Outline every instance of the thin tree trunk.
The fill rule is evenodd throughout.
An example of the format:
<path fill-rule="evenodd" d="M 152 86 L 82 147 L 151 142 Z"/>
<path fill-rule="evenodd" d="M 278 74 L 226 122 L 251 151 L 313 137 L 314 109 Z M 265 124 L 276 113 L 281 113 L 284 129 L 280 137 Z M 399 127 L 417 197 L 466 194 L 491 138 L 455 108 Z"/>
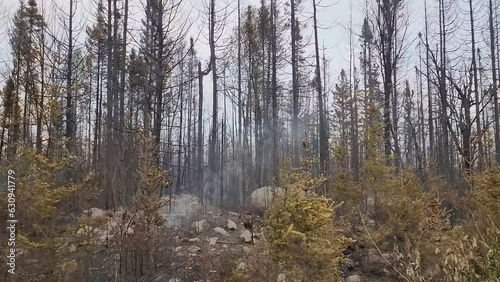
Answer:
<path fill-rule="evenodd" d="M 216 21 L 215 12 L 215 0 L 211 0 L 210 17 L 210 50 L 211 58 L 210 62 L 212 70 L 213 93 L 212 106 L 212 128 L 210 138 L 211 136 L 209 147 L 209 162 L 212 173 L 218 171 L 218 155 L 216 151 L 216 147 L 218 136 L 218 112 L 217 73 L 215 46 L 215 19 Z"/>
<path fill-rule="evenodd" d="M 162 0 L 160 0 L 158 4 L 159 7 L 158 12 L 158 17 L 156 20 L 156 30 L 158 41 L 157 51 L 157 55 L 155 61 L 155 86 L 156 104 L 154 126 L 154 130 L 156 150 L 156 157 L 158 165 L 159 165 L 161 157 L 159 153 L 161 149 L 161 129 L 162 121 L 163 99 L 164 82 L 163 65 L 164 60 L 163 56 L 163 52 L 165 48 L 163 24 L 163 7 Z"/>
<path fill-rule="evenodd" d="M 243 112 L 242 89 L 242 81 L 241 62 L 242 64 L 241 55 L 241 13 L 240 0 L 238 0 L 238 11 L 237 9 L 238 15 L 238 59 L 237 57 L 238 63 L 238 142 L 240 150 L 243 146 L 242 132 L 243 130 L 242 126 Z M 240 151 L 241 155 L 241 160 L 240 164 L 241 168 L 241 172 L 238 177 L 240 183 L 239 184 L 240 189 L 239 194 L 240 205 L 244 205 L 244 181 L 245 155 L 246 153 L 244 149 Z"/>
<path fill-rule="evenodd" d="M 198 108 L 198 119 L 197 124 L 198 128 L 198 135 L 197 139 L 198 139 L 197 151 L 198 179 L 197 183 L 198 187 L 198 196 L 203 202 L 203 163 L 204 159 L 203 154 L 203 77 L 204 75 L 201 69 L 201 61 L 198 64 L 198 89 L 199 93 Z"/>
<path fill-rule="evenodd" d="M 299 163 L 299 144 L 298 125 L 299 103 L 299 94 L 297 74 L 297 52 L 296 29 L 295 6 L 295 0 L 291 0 L 291 53 L 292 75 L 292 104 L 293 109 L 292 118 L 292 139 L 293 165 L 298 167 Z"/>
<path fill-rule="evenodd" d="M 112 172 L 111 174 L 113 151 L 112 137 L 113 115 L 113 86 L 112 82 L 113 78 L 113 70 L 112 66 L 113 62 L 112 53 L 113 47 L 112 30 L 112 26 L 111 22 L 112 18 L 112 0 L 108 0 L 108 7 L 107 16 L 108 20 L 107 27 L 107 55 L 108 63 L 107 68 L 106 111 L 107 109 L 106 118 L 106 163 L 104 175 L 106 181 L 104 181 L 105 207 L 108 211 L 111 205 L 110 201 L 113 199 L 112 185 Z"/>
<path fill-rule="evenodd" d="M 128 24 L 128 17 L 129 5 L 128 0 L 124 0 L 124 7 L 123 30 L 122 46 L 121 55 L 121 62 L 120 85 L 120 114 L 119 112 L 120 125 L 119 127 L 121 132 L 123 132 L 125 125 L 125 88 L 126 82 L 125 84 L 126 64 L 127 44 Z M 121 143 L 121 148 L 123 145 Z"/>
<path fill-rule="evenodd" d="M 40 68 L 41 72 L 40 83 L 40 98 L 38 102 L 37 109 L 37 115 L 36 128 L 37 132 L 36 139 L 36 150 L 37 154 L 41 154 L 42 150 L 42 129 L 43 131 L 42 125 L 44 104 L 45 86 L 45 55 L 46 57 L 45 48 L 45 27 L 42 27 L 41 32 L 41 47 Z M 0 150 L 1 152 L 1 147 Z"/>
<path fill-rule="evenodd" d="M 471 28 L 472 54 L 472 62 L 474 85 L 475 102 L 476 118 L 476 129 L 477 133 L 476 141 L 478 145 L 478 158 L 477 169 L 480 173 L 482 171 L 484 162 L 483 157 L 483 148 L 481 127 L 480 110 L 480 101 L 479 88 L 477 68 L 476 57 L 475 31 L 474 24 L 473 0 L 469 0 L 470 27 Z"/>
<path fill-rule="evenodd" d="M 313 0 L 313 23 L 314 27 L 315 47 L 316 71 L 316 85 L 318 102 L 319 112 L 319 136 L 320 158 L 320 163 L 321 173 L 326 173 L 329 171 L 328 168 L 329 159 L 328 152 L 328 136 L 327 129 L 326 120 L 324 112 L 322 87 L 321 72 L 320 63 L 319 44 L 318 37 L 317 14 L 316 0 Z"/>
<path fill-rule="evenodd" d="M 271 8 L 272 32 L 271 45 L 272 59 L 272 75 L 271 80 L 272 102 L 272 118 L 273 122 L 272 139 L 273 144 L 272 153 L 272 177 L 277 179 L 278 175 L 278 142 L 279 138 L 278 133 L 278 116 L 277 77 L 277 44 L 276 23 L 277 21 L 276 0 L 271 0 Z"/>
<path fill-rule="evenodd" d="M 429 138 L 429 154 L 431 159 L 435 159 L 434 150 L 434 144 L 435 140 L 434 139 L 433 108 L 432 97 L 430 77 L 430 73 L 429 66 L 430 68 L 429 55 L 429 51 L 426 47 L 426 66 L 427 88 L 428 116 Z M 424 4 L 425 18 L 425 42 L 426 46 L 429 46 L 428 35 L 428 27 L 427 4 L 427 0 L 425 0 Z"/>
<path fill-rule="evenodd" d="M 73 15 L 74 17 L 73 8 L 73 0 L 70 0 L 69 11 L 68 44 L 67 64 L 66 83 L 66 138 L 68 139 L 67 148 L 70 153 L 74 153 L 74 147 L 75 125 L 75 121 L 73 115 L 73 99 L 72 88 L 73 54 Z"/>
<path fill-rule="evenodd" d="M 445 20 L 444 1 L 440 0 L 440 21 L 441 55 L 440 80 L 440 93 L 441 111 L 441 115 L 442 143 L 442 165 L 441 169 L 445 176 L 449 177 L 451 176 L 450 157 L 449 138 L 447 125 L 448 121 L 448 115 L 447 111 L 448 105 L 448 101 L 446 83 L 446 27 Z"/>
<path fill-rule="evenodd" d="M 176 184 L 177 192 L 178 195 L 181 192 L 182 180 L 181 172 L 182 170 L 181 164 L 181 160 L 183 152 L 183 123 L 184 101 L 184 97 L 183 93 L 184 87 L 183 65 L 181 63 L 181 70 L 180 89 L 179 94 L 180 104 L 179 115 L 180 113 L 179 124 L 179 128 L 178 147 L 178 151 L 177 174 L 177 186 Z"/>
<path fill-rule="evenodd" d="M 492 91 L 491 95 L 493 96 L 494 106 L 494 134 L 496 157 L 496 163 L 500 165 L 500 122 L 499 107 L 498 102 L 499 104 L 497 85 L 497 74 L 496 65 L 495 40 L 494 28 L 493 15 L 493 5 L 492 0 L 489 0 L 489 18 L 490 40 L 491 59 L 492 67 Z"/>

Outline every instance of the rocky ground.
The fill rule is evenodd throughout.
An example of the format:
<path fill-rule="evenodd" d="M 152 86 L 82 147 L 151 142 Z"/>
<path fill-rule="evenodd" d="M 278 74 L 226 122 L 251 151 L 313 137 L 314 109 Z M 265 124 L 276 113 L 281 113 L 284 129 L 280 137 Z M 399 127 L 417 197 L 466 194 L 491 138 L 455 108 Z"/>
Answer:
<path fill-rule="evenodd" d="M 261 227 L 261 218 L 253 216 L 253 235 L 245 226 L 245 221 L 250 220 L 243 214 L 231 211 L 222 211 L 216 208 L 210 207 L 203 212 L 201 207 L 198 203 L 189 202 L 188 207 L 199 207 L 201 210 L 191 209 L 191 213 L 180 213 L 175 203 L 186 205 L 186 200 L 174 201 L 169 214 L 176 213 L 184 224 L 179 226 L 178 233 L 171 244 L 177 258 L 172 266 L 172 270 L 163 277 L 158 277 L 157 282 L 163 281 L 176 282 L 187 281 L 191 282 L 200 281 L 206 282 L 213 281 L 221 281 L 222 277 L 229 278 L 233 269 L 244 270 L 251 259 L 256 259 L 249 257 L 262 246 L 265 240 Z M 352 260 L 352 264 L 346 268 L 344 274 L 346 282 L 364 282 L 397 281 L 397 279 L 391 279 L 393 271 L 388 262 L 395 255 L 388 253 L 380 254 L 378 250 L 374 248 L 351 249 L 348 255 Z M 283 274 L 275 278 L 268 277 L 264 282 L 270 281 L 285 282 L 287 277 Z M 190 199 L 196 202 L 198 199 Z M 169 276 L 169 280 L 163 280 Z"/>
<path fill-rule="evenodd" d="M 172 235 L 165 244 L 172 248 L 171 267 L 165 270 L 151 280 L 155 282 L 217 282 L 227 280 L 232 274 L 234 270 L 244 270 L 250 265 L 256 266 L 259 252 L 265 251 L 265 239 L 261 226 L 261 218 L 257 216 L 250 217 L 244 213 L 233 211 L 224 211 L 214 207 L 203 207 L 195 196 L 183 194 L 175 196 L 164 209 L 162 213 L 167 223 L 167 227 Z M 392 269 L 388 263 L 394 255 L 389 253 L 382 254 L 374 248 L 356 246 L 348 251 L 347 255 L 351 258 L 352 262 L 344 271 L 345 282 L 358 282 L 399 281 L 391 278 Z M 284 282 L 288 281 L 283 273 L 272 277 L 264 275 L 260 278 L 255 279 L 252 281 L 275 282 Z M 93 208 L 91 216 L 104 216 L 105 212 L 101 210 Z M 252 222 L 251 231 L 249 224 L 250 220 Z"/>
<path fill-rule="evenodd" d="M 251 232 L 245 228 L 238 214 L 233 212 L 223 213 L 217 213 L 209 212 L 206 216 L 192 223 L 190 227 L 183 227 L 174 238 L 172 245 L 176 258 L 172 266 L 171 276 L 170 281 L 203 281 L 207 282 L 212 281 L 220 281 L 220 277 L 230 277 L 233 267 L 240 268 L 246 267 L 243 261 L 245 253 L 249 253 L 254 246 Z M 256 242 L 262 234 L 257 232 L 254 236 L 254 242 Z M 163 277 L 159 277 L 157 281 L 165 281 Z M 240 264 L 234 265 L 238 260 L 242 260 Z M 169 274 L 165 272 L 165 277 Z"/>

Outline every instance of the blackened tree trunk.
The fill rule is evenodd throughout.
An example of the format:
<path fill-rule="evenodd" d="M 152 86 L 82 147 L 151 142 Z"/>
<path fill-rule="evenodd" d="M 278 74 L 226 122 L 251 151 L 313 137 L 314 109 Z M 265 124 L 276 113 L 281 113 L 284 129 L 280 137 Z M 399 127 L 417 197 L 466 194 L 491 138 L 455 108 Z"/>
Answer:
<path fill-rule="evenodd" d="M 271 50 L 272 54 L 271 58 L 272 62 L 272 73 L 271 84 L 272 106 L 272 118 L 273 122 L 272 129 L 272 140 L 273 144 L 272 153 L 272 175 L 275 179 L 278 175 L 278 143 L 279 139 L 278 132 L 278 116 L 277 77 L 277 29 L 276 31 L 277 26 L 276 22 L 277 22 L 276 0 L 271 0 L 271 29 L 272 35 Z"/>
<path fill-rule="evenodd" d="M 477 170 L 482 171 L 484 161 L 483 160 L 483 145 L 482 140 L 480 112 L 481 112 L 480 105 L 480 101 L 478 77 L 478 72 L 476 58 L 476 49 L 475 36 L 474 19 L 473 4 L 473 0 L 469 0 L 469 7 L 470 21 L 472 48 L 471 47 L 472 57 L 473 78 L 474 82 L 475 105 L 476 117 L 476 126 L 477 136 L 476 141 L 478 145 L 478 157 Z"/>
<path fill-rule="evenodd" d="M 431 159 L 435 158 L 434 151 L 434 130 L 433 111 L 432 92 L 431 90 L 430 71 L 429 50 L 426 47 L 426 70 L 427 92 L 428 112 L 428 116 L 429 138 L 429 154 Z M 425 42 L 426 46 L 429 46 L 428 35 L 428 27 L 427 4 L 427 0 L 424 4 L 425 20 Z"/>
<path fill-rule="evenodd" d="M 215 22 L 216 18 L 215 5 L 215 0 L 211 0 L 210 9 L 210 34 L 209 38 L 210 52 L 210 62 L 212 70 L 212 89 L 213 93 L 212 104 L 212 127 L 210 136 L 209 151 L 209 163 L 211 171 L 215 173 L 218 169 L 218 158 L 219 156 L 216 151 L 218 136 L 218 103 L 217 72 L 215 42 Z"/>
<path fill-rule="evenodd" d="M 295 15 L 296 5 L 295 0 L 291 0 L 291 53 L 292 75 L 292 127 L 292 142 L 293 162 L 294 166 L 298 166 L 299 162 L 299 144 L 298 125 L 299 103 L 298 75 L 297 53 L 296 26 L 297 23 Z"/>
<path fill-rule="evenodd" d="M 74 141 L 76 130 L 76 122 L 73 115 L 73 88 L 72 90 L 73 84 L 73 20 L 74 14 L 73 7 L 74 1 L 70 0 L 69 7 L 68 22 L 68 49 L 67 58 L 66 65 L 67 63 L 66 78 L 66 138 L 68 139 L 67 148 L 70 153 L 74 153 Z"/>
<path fill-rule="evenodd" d="M 328 133 L 325 114 L 323 110 L 324 109 L 323 100 L 322 86 L 321 73 L 320 60 L 319 47 L 318 34 L 317 17 L 317 13 L 316 0 L 313 0 L 313 23 L 314 27 L 315 47 L 316 71 L 316 85 L 318 103 L 319 111 L 319 131 L 320 163 L 321 173 L 328 173 L 328 165 L 329 161 L 328 150 Z"/>
<path fill-rule="evenodd" d="M 494 104 L 494 134 L 496 157 L 496 163 L 500 165 L 500 123 L 499 104 L 497 84 L 497 79 L 496 60 L 495 43 L 496 45 L 495 38 L 493 16 L 493 5 L 492 0 L 489 0 L 489 21 L 490 41 L 491 61 L 492 67 L 492 90 L 491 94 L 493 98 Z"/>

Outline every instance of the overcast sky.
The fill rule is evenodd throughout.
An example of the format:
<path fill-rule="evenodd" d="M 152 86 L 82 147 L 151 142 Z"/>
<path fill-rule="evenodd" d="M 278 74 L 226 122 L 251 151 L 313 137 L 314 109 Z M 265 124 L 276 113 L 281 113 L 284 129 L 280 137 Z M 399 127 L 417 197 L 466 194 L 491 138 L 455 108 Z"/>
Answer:
<path fill-rule="evenodd" d="M 336 82 L 341 69 L 349 70 L 349 22 L 352 15 L 352 29 L 354 33 L 352 43 L 356 49 L 354 53 L 356 66 L 359 66 L 360 40 L 355 34 L 359 34 L 364 17 L 366 0 L 316 0 L 321 4 L 318 8 L 318 17 L 320 29 L 319 34 L 319 40 L 326 50 L 326 56 L 329 61 L 329 82 L 331 86 Z M 398 74 L 402 88 L 404 79 L 410 80 L 411 85 L 415 85 L 414 67 L 418 62 L 418 52 L 416 46 L 418 32 L 423 30 L 424 0 L 408 0 L 408 9 L 410 16 L 410 25 L 407 36 L 408 49 L 406 58 L 401 62 Z M 19 5 L 19 0 L 2 0 L 0 4 L 0 84 L 2 88 L 11 63 L 8 32 L 12 25 L 12 18 Z M 190 36 L 198 36 L 200 27 L 206 30 L 206 16 L 201 13 L 206 10 L 207 0 L 184 0 L 183 17 L 190 18 L 194 23 L 191 29 Z M 54 31 L 52 32 L 61 34 L 63 30 L 60 23 L 61 12 L 54 7 L 59 7 L 64 10 L 68 10 L 69 0 L 38 0 L 39 10 L 43 10 L 46 20 Z M 76 25 L 83 30 L 85 26 L 93 23 L 96 9 L 96 0 L 78 0 L 77 5 L 77 14 L 80 18 Z M 135 29 L 140 29 L 140 21 L 143 17 L 143 0 L 129 0 L 131 8 L 131 19 L 129 26 Z M 199 55 L 206 60 L 210 56 L 206 38 L 199 36 L 196 46 Z M 311 0 L 302 0 L 303 12 L 299 17 L 302 21 L 312 17 Z M 216 4 L 219 9 L 228 5 L 228 11 L 236 10 L 236 0 L 217 0 Z M 225 28 L 228 33 L 236 24 L 236 15 L 234 12 L 227 24 L 230 28 Z M 260 0 L 241 0 L 242 8 L 250 4 L 259 5 Z M 312 20 L 306 25 L 310 28 L 304 31 L 306 40 L 312 35 Z M 434 14 L 435 1 L 429 0 L 429 14 Z M 211 86 L 207 90 L 206 109 L 211 103 L 210 99 Z M 205 85 L 211 85 L 211 76 L 206 76 Z M 81 33 L 80 43 L 84 42 L 85 32 Z M 312 45 L 306 53 L 313 54 Z M 368 3 L 375 3 L 375 0 L 368 0 Z"/>
<path fill-rule="evenodd" d="M 326 54 L 330 61 L 330 72 L 335 80 L 341 68 L 349 69 L 349 25 L 350 13 L 352 9 L 353 31 L 358 34 L 364 17 L 365 0 L 322 0 L 318 9 L 319 26 L 323 28 L 319 31 L 320 44 L 326 48 Z M 2 0 L 0 4 L 0 70 L 4 72 L 7 66 L 11 63 L 8 39 L 8 30 L 11 26 L 11 19 L 18 6 L 19 0 Z M 199 13 L 205 9 L 207 0 L 185 0 L 184 5 L 184 13 L 189 16 L 195 22 L 192 28 L 192 34 L 196 34 L 202 21 Z M 39 9 L 44 10 L 46 20 L 53 23 L 58 19 L 54 9 L 54 3 L 63 8 L 67 7 L 67 0 L 38 0 Z M 412 25 L 408 39 L 414 40 L 421 25 L 420 20 L 423 8 L 423 0 L 412 1 Z M 79 0 L 77 6 L 78 12 L 83 18 L 81 25 L 89 24 L 93 19 L 92 15 L 95 11 L 95 0 Z M 312 14 L 310 0 L 303 0 L 303 14 L 298 16 L 304 20 Z M 130 0 L 131 8 L 138 12 L 142 4 L 140 0 Z M 260 0 L 242 0 L 242 8 L 249 4 L 258 4 Z M 201 56 L 209 57 L 207 48 L 198 48 Z M 222 7 L 228 4 L 227 0 L 219 0 L 217 6 Z M 359 39 L 354 36 L 353 41 L 354 46 L 359 46 Z M 235 9 L 236 5 L 235 1 L 230 4 L 228 10 Z M 197 45 L 204 44 L 205 38 L 200 38 Z M 309 29 L 306 33 L 306 38 L 311 35 Z M 307 25 L 312 27 L 312 21 Z M 413 52 L 414 48 L 408 51 Z"/>

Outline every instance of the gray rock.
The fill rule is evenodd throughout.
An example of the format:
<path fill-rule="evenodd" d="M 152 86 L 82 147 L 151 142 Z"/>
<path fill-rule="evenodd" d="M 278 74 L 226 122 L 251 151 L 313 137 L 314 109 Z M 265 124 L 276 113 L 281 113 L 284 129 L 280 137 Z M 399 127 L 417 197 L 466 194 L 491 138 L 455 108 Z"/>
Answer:
<path fill-rule="evenodd" d="M 198 238 L 191 238 L 190 237 L 189 242 L 194 243 L 194 242 L 198 242 L 201 240 Z"/>
<path fill-rule="evenodd" d="M 286 282 L 286 275 L 282 273 L 280 273 L 277 278 L 277 282 Z"/>
<path fill-rule="evenodd" d="M 352 275 L 348 277 L 347 277 L 345 281 L 346 282 L 362 282 L 363 280 L 361 276 L 359 275 Z"/>
<path fill-rule="evenodd" d="M 250 231 L 246 230 L 245 230 L 240 234 L 240 238 L 244 239 L 245 243 L 251 243 L 252 241 L 252 235 Z"/>
<path fill-rule="evenodd" d="M 230 236 L 227 231 L 220 227 L 216 227 L 215 226 L 214 231 L 224 236 Z"/>
<path fill-rule="evenodd" d="M 251 204 L 255 207 L 261 209 L 266 209 L 272 202 L 274 198 L 274 197 L 279 196 L 284 194 L 284 190 L 282 188 L 278 187 L 267 186 L 265 187 L 259 188 L 252 192 L 251 197 Z"/>
<path fill-rule="evenodd" d="M 236 230 L 237 228 L 237 224 L 233 221 L 231 219 L 227 219 L 227 228 L 230 230 Z"/>
<path fill-rule="evenodd" d="M 214 237 L 209 239 L 208 240 L 210 246 L 215 246 L 217 243 L 218 238 L 217 237 Z"/>

